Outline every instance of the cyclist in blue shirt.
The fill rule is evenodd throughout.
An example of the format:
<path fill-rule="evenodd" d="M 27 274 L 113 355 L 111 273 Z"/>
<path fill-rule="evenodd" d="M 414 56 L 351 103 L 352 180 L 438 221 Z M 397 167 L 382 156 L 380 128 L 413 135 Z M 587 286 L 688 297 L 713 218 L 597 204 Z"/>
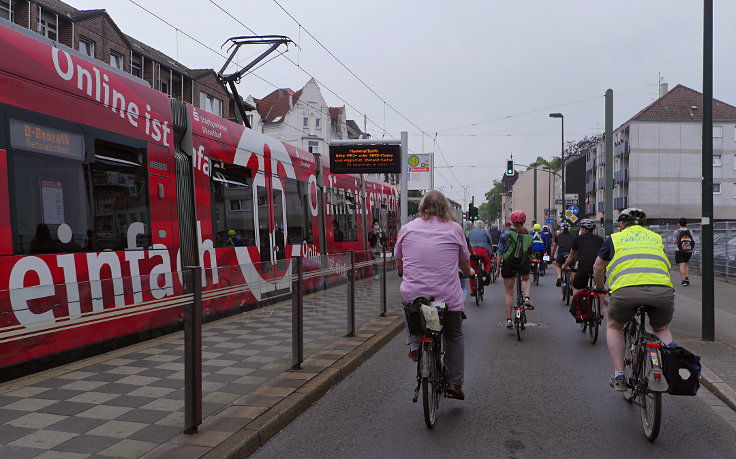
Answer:
<path fill-rule="evenodd" d="M 540 224 L 534 224 L 533 228 L 532 237 L 532 244 L 531 248 L 534 259 L 542 261 L 546 250 L 546 246 L 543 233 L 542 228 Z M 539 267 L 540 271 L 540 275 L 544 275 L 546 264 L 541 262 Z"/>

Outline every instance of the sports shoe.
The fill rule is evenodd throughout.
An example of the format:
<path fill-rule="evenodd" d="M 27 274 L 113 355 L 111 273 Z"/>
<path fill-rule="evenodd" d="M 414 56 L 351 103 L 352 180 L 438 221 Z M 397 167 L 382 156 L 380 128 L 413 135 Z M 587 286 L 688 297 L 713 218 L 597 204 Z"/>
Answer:
<path fill-rule="evenodd" d="M 525 297 L 524 300 L 524 304 L 526 309 L 529 310 L 534 310 L 534 306 L 530 298 L 531 297 Z"/>
<path fill-rule="evenodd" d="M 625 391 L 627 390 L 627 386 L 624 375 L 619 375 L 617 376 L 613 376 L 610 378 L 609 385 L 617 391 Z"/>
<path fill-rule="evenodd" d="M 506 322 L 506 327 L 507 329 L 511 329 L 513 328 L 513 324 L 512 319 L 508 318 Z"/>
<path fill-rule="evenodd" d="M 417 362 L 419 359 L 419 350 L 417 349 L 413 349 L 415 350 L 410 350 L 407 355 L 408 355 L 409 358 L 415 362 Z"/>
<path fill-rule="evenodd" d="M 688 284 L 686 280 L 682 280 L 681 282 L 681 286 L 687 286 Z"/>
<path fill-rule="evenodd" d="M 448 398 L 460 400 L 464 400 L 465 396 L 460 385 L 448 384 L 445 395 L 447 399 Z"/>
<path fill-rule="evenodd" d="M 556 281 L 556 287 L 561 287 L 562 282 L 562 278 L 560 277 L 558 277 Z"/>
<path fill-rule="evenodd" d="M 690 284 L 689 278 L 686 277 L 685 280 L 687 286 L 691 285 Z"/>
<path fill-rule="evenodd" d="M 474 297 L 476 296 L 476 292 L 474 291 L 473 290 L 470 294 L 470 296 Z"/>

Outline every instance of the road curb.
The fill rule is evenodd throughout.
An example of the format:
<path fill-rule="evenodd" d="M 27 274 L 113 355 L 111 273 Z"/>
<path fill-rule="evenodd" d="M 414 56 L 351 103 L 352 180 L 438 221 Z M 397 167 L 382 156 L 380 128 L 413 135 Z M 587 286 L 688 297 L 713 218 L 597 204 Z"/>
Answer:
<path fill-rule="evenodd" d="M 700 380 L 701 384 L 709 390 L 733 410 L 736 410 L 736 391 L 713 372 L 704 365 L 701 364 L 701 375 Z"/>
<path fill-rule="evenodd" d="M 256 418 L 241 430 L 234 434 L 203 457 L 209 459 L 241 458 L 251 455 L 314 403 L 367 360 L 398 334 L 404 327 L 404 317 L 398 316 L 381 331 L 374 335 L 314 377 L 271 408 Z"/>

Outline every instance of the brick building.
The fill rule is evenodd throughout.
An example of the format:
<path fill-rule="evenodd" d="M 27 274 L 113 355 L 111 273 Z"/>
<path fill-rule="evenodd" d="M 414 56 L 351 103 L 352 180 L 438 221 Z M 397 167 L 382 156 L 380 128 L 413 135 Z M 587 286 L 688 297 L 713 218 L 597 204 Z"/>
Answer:
<path fill-rule="evenodd" d="M 120 69 L 144 80 L 153 88 L 222 117 L 233 118 L 234 112 L 227 91 L 217 80 L 215 71 L 211 69 L 190 69 L 158 50 L 123 33 L 104 9 L 79 10 L 59 0 L 0 0 L 0 17 L 45 36 L 60 43 Z"/>

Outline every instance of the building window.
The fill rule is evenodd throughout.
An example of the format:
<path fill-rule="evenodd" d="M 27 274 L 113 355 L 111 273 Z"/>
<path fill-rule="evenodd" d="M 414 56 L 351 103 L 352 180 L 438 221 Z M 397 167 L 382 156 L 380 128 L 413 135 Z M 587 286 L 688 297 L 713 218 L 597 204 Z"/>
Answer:
<path fill-rule="evenodd" d="M 308 117 L 304 117 L 303 120 L 303 127 L 306 128 L 309 126 L 309 119 Z"/>
<path fill-rule="evenodd" d="M 721 184 L 719 183 L 714 183 L 713 186 L 713 194 L 720 194 L 721 192 Z"/>
<path fill-rule="evenodd" d="M 122 70 L 123 69 L 124 59 L 122 55 L 112 52 L 110 54 L 110 65 L 117 68 Z"/>
<path fill-rule="evenodd" d="M 253 115 L 246 115 L 247 122 L 250 127 L 251 125 L 251 128 L 254 128 L 253 121 Z"/>
<path fill-rule="evenodd" d="M 164 68 L 159 67 L 159 90 L 167 95 L 171 95 L 171 84 L 172 74 L 171 70 Z"/>
<path fill-rule="evenodd" d="M 315 122 L 315 126 L 318 130 L 320 128 L 321 120 L 321 118 L 316 118 Z"/>
<path fill-rule="evenodd" d="M 42 12 L 40 19 L 39 17 L 38 30 L 39 33 L 54 41 L 58 40 L 58 21 L 57 16 Z"/>
<path fill-rule="evenodd" d="M 713 155 L 713 165 L 714 167 L 721 166 L 722 164 L 721 155 Z"/>
<path fill-rule="evenodd" d="M 85 38 L 80 37 L 79 46 L 79 51 L 84 54 L 90 57 L 95 57 L 95 43 L 92 41 Z"/>
<path fill-rule="evenodd" d="M 205 110 L 218 116 L 222 116 L 222 101 L 218 99 L 203 92 L 200 92 L 200 108 Z"/>
<path fill-rule="evenodd" d="M 316 141 L 308 141 L 308 151 L 311 153 L 319 153 L 318 142 Z"/>
<path fill-rule="evenodd" d="M 713 137 L 716 138 L 721 138 L 722 136 L 722 126 L 713 126 Z"/>
<path fill-rule="evenodd" d="M 142 61 L 140 56 L 134 55 L 133 56 L 131 62 L 131 74 L 139 78 L 142 78 Z"/>
<path fill-rule="evenodd" d="M 13 19 L 13 12 L 12 5 L 10 0 L 0 0 L 0 17 L 12 21 Z"/>

